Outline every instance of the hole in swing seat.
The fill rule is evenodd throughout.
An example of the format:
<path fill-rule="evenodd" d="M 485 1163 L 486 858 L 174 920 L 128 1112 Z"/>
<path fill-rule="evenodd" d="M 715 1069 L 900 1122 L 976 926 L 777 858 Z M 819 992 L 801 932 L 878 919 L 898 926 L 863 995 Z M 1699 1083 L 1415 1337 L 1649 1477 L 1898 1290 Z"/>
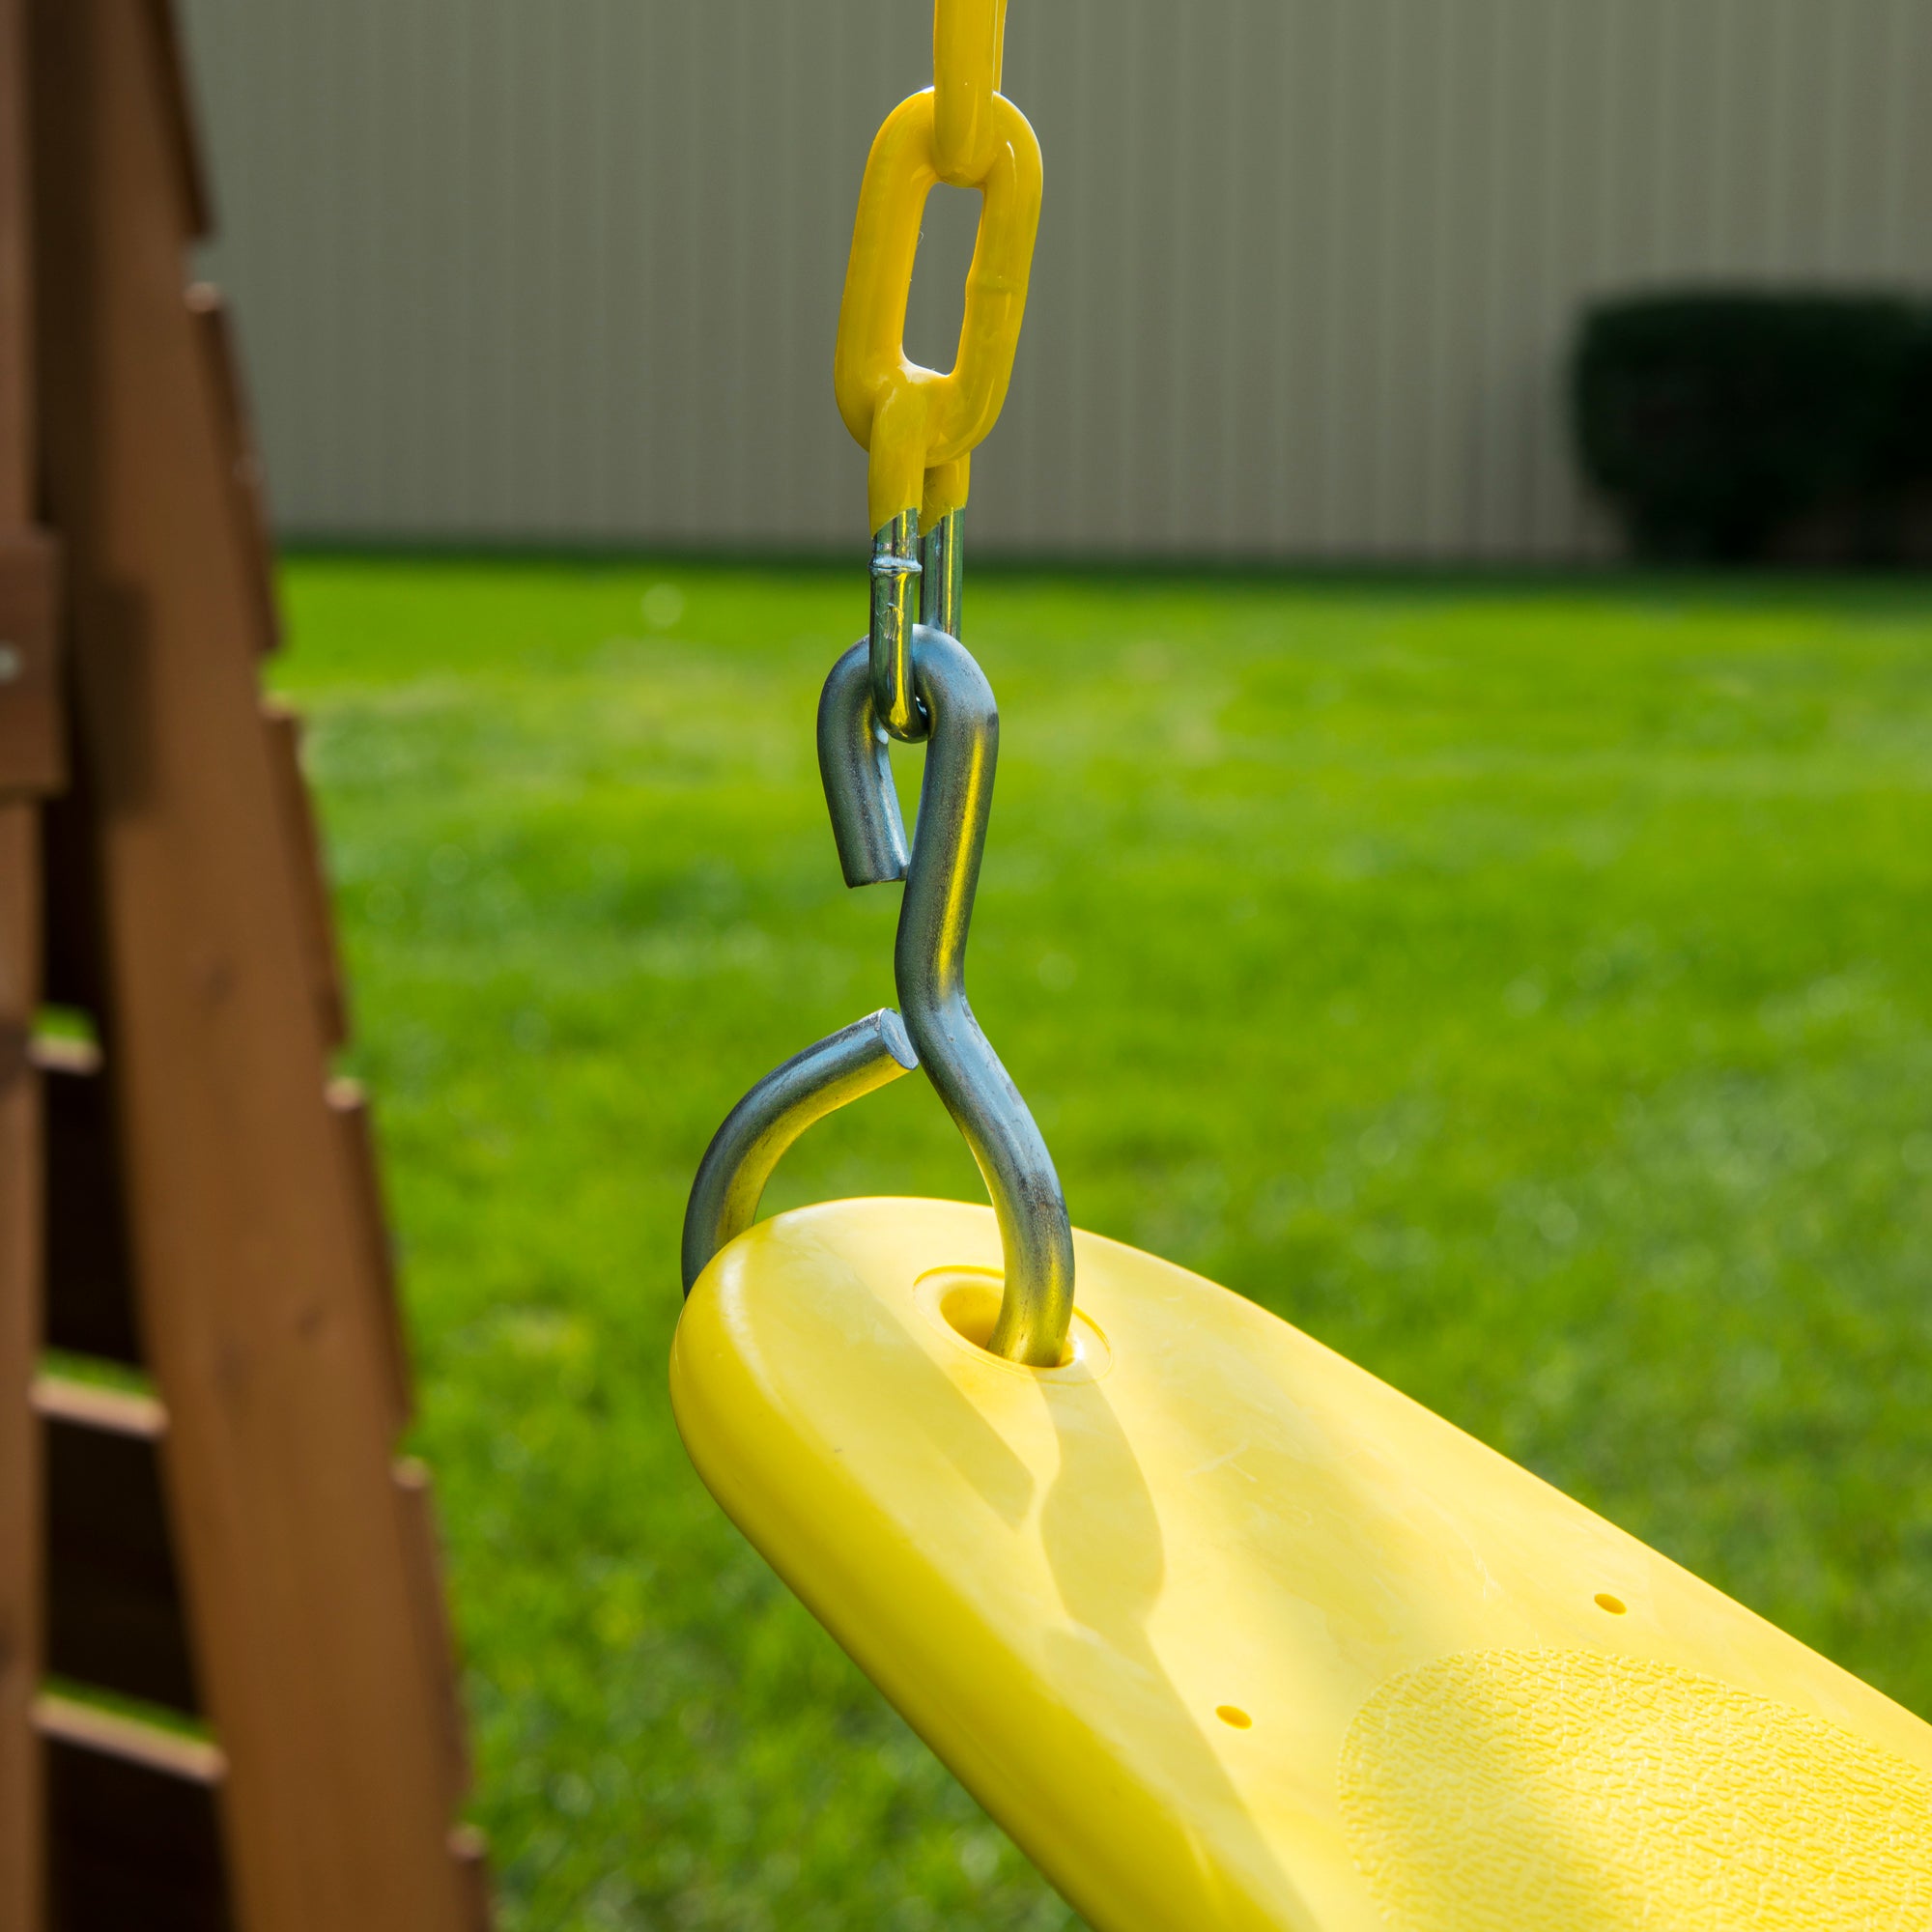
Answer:
<path fill-rule="evenodd" d="M 1605 1612 L 1614 1615 L 1623 1615 L 1627 1613 L 1627 1605 L 1615 1595 L 1605 1592 L 1597 1594 L 1594 1600 L 1597 1605 Z"/>
<path fill-rule="evenodd" d="M 939 1299 L 940 1312 L 952 1330 L 981 1350 L 988 1350 L 1003 1300 L 1003 1287 L 997 1277 L 990 1280 L 962 1278 L 942 1290 Z M 1055 1367 L 1065 1368 L 1075 1361 L 1075 1348 L 1070 1335 Z"/>
<path fill-rule="evenodd" d="M 1216 1707 L 1215 1715 L 1223 1722 L 1232 1728 L 1245 1730 L 1252 1728 L 1254 1719 L 1246 1711 L 1236 1706 L 1224 1704 Z"/>
<path fill-rule="evenodd" d="M 1055 1380 L 1094 1380 L 1108 1372 L 1112 1359 L 1110 1345 L 1096 1323 L 1077 1309 L 1058 1365 L 1034 1369 L 992 1354 L 989 1346 L 1004 1295 L 1004 1278 L 998 1270 L 957 1266 L 933 1270 L 918 1278 L 915 1296 L 935 1324 L 984 1356 L 988 1362 L 1020 1374 Z"/>

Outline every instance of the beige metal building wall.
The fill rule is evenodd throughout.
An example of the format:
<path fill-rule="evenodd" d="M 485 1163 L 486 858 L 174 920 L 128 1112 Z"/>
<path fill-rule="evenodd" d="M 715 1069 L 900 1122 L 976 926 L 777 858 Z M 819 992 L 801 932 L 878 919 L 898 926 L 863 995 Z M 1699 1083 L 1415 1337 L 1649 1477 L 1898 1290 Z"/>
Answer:
<path fill-rule="evenodd" d="M 1592 293 L 1691 278 L 1932 283 L 1932 0 L 1013 0 L 1006 86 L 1041 133 L 1048 190 L 1025 340 L 1007 415 L 976 465 L 975 546 L 1067 552 L 1528 558 L 1589 554 L 1605 542 L 1568 455 L 1562 364 L 1579 303 Z M 830 396 L 831 344 L 858 177 L 876 123 L 929 73 L 929 0 L 186 0 L 223 223 L 211 266 L 239 302 L 280 520 L 292 531 L 667 544 L 863 545 L 862 465 Z M 912 348 L 943 362 L 974 200 L 942 189 L 929 213 Z"/>

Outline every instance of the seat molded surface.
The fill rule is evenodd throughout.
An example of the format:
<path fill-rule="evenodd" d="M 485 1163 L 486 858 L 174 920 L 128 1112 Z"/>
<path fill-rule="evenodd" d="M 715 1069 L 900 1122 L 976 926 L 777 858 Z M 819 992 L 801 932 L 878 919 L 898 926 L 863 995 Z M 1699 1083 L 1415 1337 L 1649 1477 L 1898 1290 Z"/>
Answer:
<path fill-rule="evenodd" d="M 1076 1235 L 1079 1296 L 1072 1359 L 1058 1369 L 1024 1370 L 978 1348 L 999 1295 L 1000 1240 L 989 1209 L 935 1200 L 863 1200 L 804 1208 L 756 1225 L 712 1261 L 687 1305 L 672 1350 L 672 1403 L 693 1461 L 727 1513 L 946 1763 L 1099 1932 L 1277 1927 L 1421 1932 L 1924 1932 L 1932 1923 L 1932 1727 L 1665 1559 L 1272 1315 L 1185 1270 L 1095 1236 Z"/>

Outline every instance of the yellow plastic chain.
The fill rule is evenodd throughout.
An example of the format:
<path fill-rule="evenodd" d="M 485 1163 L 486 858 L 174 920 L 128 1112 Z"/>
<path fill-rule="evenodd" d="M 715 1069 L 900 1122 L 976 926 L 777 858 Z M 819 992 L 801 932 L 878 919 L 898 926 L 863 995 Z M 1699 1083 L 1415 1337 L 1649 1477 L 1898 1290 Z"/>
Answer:
<path fill-rule="evenodd" d="M 1042 168 L 1038 142 L 1024 115 L 999 93 L 1007 0 L 935 0 L 933 87 L 903 101 L 887 120 L 872 146 L 863 182 L 840 313 L 835 362 L 835 387 L 841 418 L 868 456 L 869 527 L 878 532 L 903 512 L 918 510 L 926 528 L 965 504 L 970 453 L 996 421 L 1009 386 L 1023 313 L 1041 199 Z M 953 368 L 943 374 L 910 361 L 903 349 L 904 322 L 924 203 L 931 188 L 941 182 L 980 190 L 982 207 Z"/>

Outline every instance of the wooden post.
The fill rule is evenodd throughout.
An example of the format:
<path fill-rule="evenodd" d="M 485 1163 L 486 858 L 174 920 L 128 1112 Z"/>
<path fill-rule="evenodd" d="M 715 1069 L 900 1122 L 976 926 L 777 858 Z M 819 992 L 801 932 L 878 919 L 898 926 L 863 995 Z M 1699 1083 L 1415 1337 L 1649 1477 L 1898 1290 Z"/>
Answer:
<path fill-rule="evenodd" d="M 33 501 L 31 236 L 28 181 L 26 64 L 27 52 L 23 0 L 0 0 L 0 528 L 15 528 L 31 520 Z"/>
<path fill-rule="evenodd" d="M 39 1932 L 42 1812 L 31 1714 L 40 1666 L 40 1436 L 27 1400 L 39 1339 L 40 1204 L 38 1080 L 25 1052 L 37 997 L 38 900 L 37 835 L 31 806 L 0 799 L 0 1932 Z"/>
<path fill-rule="evenodd" d="M 0 309 L 16 297 L 0 363 L 0 632 L 18 630 L 19 673 L 0 683 L 0 1932 L 482 1932 L 489 1920 L 476 1844 L 450 1827 L 464 1793 L 463 1731 L 422 1473 L 392 1463 L 410 1394 L 361 1096 L 327 1076 L 346 1018 L 292 720 L 263 708 L 256 677 L 275 624 L 256 468 L 219 298 L 183 273 L 206 209 L 167 0 L 0 0 L 0 89 L 31 73 L 31 151 L 0 160 Z M 78 782 L 41 830 L 31 802 L 63 782 L 51 548 L 27 527 L 36 473 L 59 542 Z M 34 1378 L 45 1322 L 55 1341 L 147 1368 L 152 1398 Z M 211 1721 L 210 1744 L 36 1690 L 43 1669 Z M 53 995 L 94 1009 L 98 1048 L 34 1039 L 43 949 Z M 76 1204 L 50 1242 L 40 1238 L 44 1201 Z M 0 146 L 19 138 L 18 99 L 4 98 Z M 31 289 L 38 354 L 22 348 Z"/>
<path fill-rule="evenodd" d="M 40 1932 L 43 1894 L 40 1755 L 30 1720 L 42 1654 L 39 1432 L 27 1402 L 38 1349 L 41 1260 L 40 1083 L 26 1052 L 39 1002 L 40 939 L 39 825 L 30 793 L 49 776 L 24 701 L 25 643 L 8 611 L 32 516 L 31 242 L 26 177 L 24 24 L 19 0 L 0 0 L 0 1932 Z"/>

